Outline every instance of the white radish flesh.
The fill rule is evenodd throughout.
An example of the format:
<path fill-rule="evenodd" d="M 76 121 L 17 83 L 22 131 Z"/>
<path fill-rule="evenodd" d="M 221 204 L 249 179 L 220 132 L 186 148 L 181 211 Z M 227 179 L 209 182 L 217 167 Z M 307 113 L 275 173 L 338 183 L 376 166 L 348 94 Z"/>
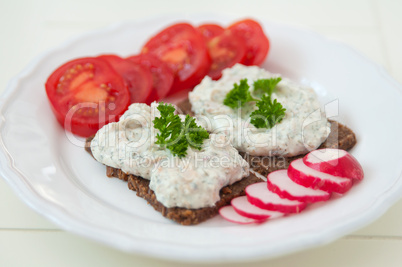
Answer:
<path fill-rule="evenodd" d="M 318 171 L 326 173 L 331 175 L 360 180 L 362 180 L 364 176 L 363 170 L 359 162 L 350 154 L 346 151 L 338 149 L 321 149 L 310 152 L 302 159 L 306 166 L 307 166 Z"/>
<path fill-rule="evenodd" d="M 279 170 L 269 174 L 267 178 L 267 185 L 269 190 L 279 195 L 280 197 L 285 198 L 292 200 L 296 200 L 304 202 L 311 202 L 324 201 L 330 198 L 331 194 L 325 191 L 319 190 L 314 189 L 305 187 L 294 182 L 288 177 L 287 170 Z"/>
<path fill-rule="evenodd" d="M 288 169 L 288 176 L 296 183 L 308 188 L 318 189 L 329 192 L 334 192 L 342 194 L 346 192 L 351 188 L 352 184 L 352 180 L 348 178 L 341 177 L 335 176 L 329 174 L 323 173 L 308 167 L 303 163 L 303 159 L 299 159 L 292 161 Z"/>
<path fill-rule="evenodd" d="M 257 223 L 261 223 L 265 221 L 266 220 L 258 220 L 242 216 L 235 211 L 233 207 L 229 205 L 230 206 L 225 206 L 221 208 L 220 208 L 219 212 L 222 217 L 228 221 L 240 224 L 246 224 Z"/>
<path fill-rule="evenodd" d="M 281 198 L 276 194 L 268 190 L 266 182 L 260 182 L 262 183 L 257 183 L 247 186 L 245 191 L 249 202 L 254 205 L 260 208 L 285 213 L 297 213 L 301 211 L 308 205 L 304 202 L 295 201 Z"/>
<path fill-rule="evenodd" d="M 247 196 L 240 196 L 242 197 L 237 197 L 233 199 L 232 199 L 231 203 L 235 211 L 242 216 L 258 220 L 271 219 L 283 216 L 285 214 L 284 213 L 273 211 L 258 208 L 258 207 L 253 205 L 248 201 Z"/>

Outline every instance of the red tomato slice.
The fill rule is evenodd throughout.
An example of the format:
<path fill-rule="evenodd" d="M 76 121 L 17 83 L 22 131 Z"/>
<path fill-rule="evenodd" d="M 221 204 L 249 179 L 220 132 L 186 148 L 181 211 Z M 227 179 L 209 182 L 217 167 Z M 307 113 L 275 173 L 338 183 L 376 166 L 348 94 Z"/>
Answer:
<path fill-rule="evenodd" d="M 163 61 L 167 63 L 170 68 L 174 73 L 175 77 L 171 91 L 169 95 L 185 89 L 191 88 L 198 84 L 201 80 L 208 72 L 211 63 L 205 43 L 201 35 L 194 27 L 187 23 L 179 23 L 166 28 L 153 37 L 146 43 L 142 49 L 142 54 L 151 54 L 156 56 Z"/>
<path fill-rule="evenodd" d="M 47 95 L 54 113 L 58 121 L 65 129 L 70 131 L 75 134 L 85 137 L 95 134 L 99 128 L 108 123 L 113 121 L 117 121 L 119 117 L 128 107 L 130 98 L 128 88 L 124 81 L 107 62 L 96 58 L 82 58 L 70 61 L 57 68 L 49 77 L 45 85 Z"/>
<path fill-rule="evenodd" d="M 167 64 L 156 57 L 150 54 L 139 54 L 141 55 L 132 56 L 126 59 L 135 62 L 133 63 L 139 64 L 151 71 L 153 84 L 152 88 L 151 93 L 146 100 L 145 103 L 149 104 L 153 102 L 153 101 L 157 101 L 166 97 L 171 89 L 173 82 L 174 78 L 173 71 L 169 68 Z"/>
<path fill-rule="evenodd" d="M 262 28 L 259 23 L 255 21 L 250 19 L 246 19 L 235 23 L 227 28 L 244 41 L 245 42 L 247 49 L 245 57 L 241 63 L 245 65 L 258 65 L 262 64 L 266 57 L 268 53 L 269 47 L 269 41 L 267 37 L 264 33 Z"/>
<path fill-rule="evenodd" d="M 215 37 L 210 40 L 207 44 L 209 53 L 212 60 L 211 67 L 208 74 L 211 78 L 216 80 L 220 78 L 222 74 L 222 70 L 226 68 L 231 67 L 237 63 L 241 62 L 244 58 L 246 54 L 246 46 L 242 40 L 230 31 L 224 31 L 222 34 Z"/>
<path fill-rule="evenodd" d="M 202 35 L 203 36 L 205 41 L 208 41 L 213 38 L 223 33 L 224 32 L 224 28 L 219 25 L 215 24 L 202 24 L 196 28 Z"/>
<path fill-rule="evenodd" d="M 127 84 L 130 94 L 130 103 L 141 103 L 145 102 L 151 93 L 152 89 L 152 75 L 149 69 L 146 68 L 129 60 L 126 60 L 118 56 L 114 55 L 102 55 L 97 57 L 108 62 L 114 68 L 117 73 L 121 75 Z"/>

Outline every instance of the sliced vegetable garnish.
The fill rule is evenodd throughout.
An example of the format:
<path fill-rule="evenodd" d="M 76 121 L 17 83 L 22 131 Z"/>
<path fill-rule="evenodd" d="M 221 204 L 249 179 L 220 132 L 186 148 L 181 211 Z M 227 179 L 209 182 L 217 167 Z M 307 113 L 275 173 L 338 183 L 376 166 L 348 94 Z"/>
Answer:
<path fill-rule="evenodd" d="M 332 175 L 337 176 L 353 179 L 362 180 L 364 177 L 364 172 L 362 167 L 355 157 L 354 158 L 351 154 L 344 150 L 338 149 L 333 149 L 327 148 L 325 149 L 321 149 L 315 150 L 306 155 L 303 159 L 304 164 L 309 167 L 315 170 Z"/>
<path fill-rule="evenodd" d="M 225 29 L 219 25 L 215 24 L 201 24 L 203 25 L 199 25 L 196 29 L 199 31 L 206 41 L 208 41 L 217 36 L 223 33 Z"/>
<path fill-rule="evenodd" d="M 310 202 L 326 201 L 331 197 L 331 193 L 324 191 L 305 187 L 296 183 L 290 179 L 287 173 L 287 170 L 277 170 L 269 174 L 267 178 L 267 186 L 270 191 L 275 193 L 281 197 L 291 200 L 297 200 L 303 202 Z"/>
<path fill-rule="evenodd" d="M 93 108 L 80 106 L 69 128 L 72 132 L 82 136 L 87 136 L 92 134 L 104 124 L 115 120 L 127 109 L 126 89 L 128 89 L 129 97 L 128 103 L 141 102 L 150 103 L 172 95 L 180 91 L 193 88 L 207 75 L 215 79 L 220 78 L 223 69 L 230 67 L 239 62 L 246 65 L 259 65 L 265 58 L 269 48 L 269 42 L 260 25 L 255 21 L 248 19 L 234 23 L 226 29 L 216 24 L 202 24 L 195 28 L 190 23 L 178 23 L 165 28 L 148 40 L 141 50 L 141 54 L 124 59 L 115 55 L 103 55 L 96 58 L 87 58 L 74 66 L 68 62 L 54 72 L 46 83 L 46 90 L 54 113 L 57 119 L 63 126 L 67 112 L 71 107 L 78 109 L 77 104 L 92 102 L 103 102 L 116 104 L 117 108 Z M 107 119 L 91 118 L 101 110 L 102 115 L 106 110 L 106 116 L 113 116 Z M 249 101 L 255 101 L 252 97 L 240 100 L 240 106 Z M 233 108 L 238 107 L 233 98 L 227 104 Z M 86 68 L 91 65 L 93 69 Z"/>
<path fill-rule="evenodd" d="M 137 64 L 129 60 L 127 60 L 115 55 L 102 55 L 97 57 L 108 62 L 115 70 L 119 74 L 120 74 L 127 84 L 130 94 L 130 103 L 140 103 L 145 102 L 151 93 L 152 87 L 152 76 L 150 70 L 139 64 Z"/>
<path fill-rule="evenodd" d="M 105 61 L 97 58 L 82 58 L 70 61 L 57 68 L 49 77 L 45 85 L 47 95 L 54 113 L 58 122 L 68 130 L 75 134 L 85 137 L 95 134 L 98 129 L 107 123 L 118 120 L 119 116 L 126 110 L 130 102 L 130 95 L 126 84 L 122 77 Z"/>
<path fill-rule="evenodd" d="M 248 201 L 252 204 L 262 209 L 266 209 L 279 212 L 286 213 L 298 213 L 302 211 L 307 205 L 307 203 L 295 200 L 291 200 L 283 198 L 276 194 L 268 190 L 266 182 L 260 182 L 258 183 L 252 184 L 246 187 L 245 191 L 247 196 Z"/>
<path fill-rule="evenodd" d="M 193 26 L 187 23 L 178 23 L 166 28 L 150 39 L 143 47 L 141 53 L 154 55 L 166 63 L 174 73 L 175 79 L 170 93 L 172 94 L 181 90 L 191 88 L 198 84 L 204 76 L 208 73 L 211 62 L 206 45 L 202 36 Z"/>
<path fill-rule="evenodd" d="M 240 224 L 241 224 L 262 223 L 266 221 L 266 219 L 254 219 L 243 216 L 236 212 L 236 211 L 232 206 L 228 205 L 229 206 L 225 206 L 219 209 L 219 212 L 222 217 L 228 221 Z"/>
<path fill-rule="evenodd" d="M 230 67 L 242 61 L 246 54 L 246 47 L 242 40 L 230 31 L 224 31 L 223 33 L 211 39 L 207 42 L 208 51 L 211 58 L 212 62 L 208 75 L 213 79 L 217 80 L 221 77 L 221 73 L 223 69 Z"/>
<path fill-rule="evenodd" d="M 299 159 L 292 161 L 288 169 L 288 175 L 294 182 L 303 186 L 311 188 L 318 189 L 329 192 L 335 192 L 341 194 L 346 193 L 350 189 L 353 184 L 353 180 L 349 178 L 341 177 L 332 175 L 318 171 L 308 167 L 303 163 L 303 159 Z"/>
<path fill-rule="evenodd" d="M 251 19 L 247 19 L 240 21 L 236 22 L 227 28 L 231 31 L 245 42 L 247 49 L 245 57 L 241 63 L 248 66 L 253 65 L 258 65 L 262 64 L 266 57 L 268 53 L 269 49 L 269 41 L 262 28 L 259 23 Z"/>
<path fill-rule="evenodd" d="M 139 64 L 146 68 L 151 72 L 152 76 L 152 89 L 150 94 L 145 101 L 145 103 L 149 104 L 153 102 L 153 101 L 157 101 L 162 99 L 167 96 L 170 91 L 171 90 L 174 78 L 173 71 L 167 66 L 168 65 L 156 57 L 152 55 L 148 54 L 139 54 L 141 55 L 132 56 L 126 59 L 135 62 L 133 63 Z"/>

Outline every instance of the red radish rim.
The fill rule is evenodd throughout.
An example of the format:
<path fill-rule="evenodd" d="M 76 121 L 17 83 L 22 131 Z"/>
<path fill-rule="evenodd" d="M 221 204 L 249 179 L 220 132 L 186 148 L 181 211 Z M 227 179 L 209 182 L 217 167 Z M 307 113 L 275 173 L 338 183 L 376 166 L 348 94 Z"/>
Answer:
<path fill-rule="evenodd" d="M 255 187 L 259 186 L 264 187 L 269 193 L 276 194 L 271 192 L 270 192 L 267 187 L 267 183 L 265 182 L 260 182 L 262 183 L 257 183 L 247 186 L 245 190 L 247 197 L 248 200 L 251 204 L 256 206 L 262 209 L 265 209 L 274 211 L 278 211 L 284 213 L 299 213 L 306 208 L 307 204 L 307 203 L 296 201 L 284 199 L 280 200 L 291 202 L 292 201 L 297 203 L 293 204 L 288 204 L 290 205 L 282 204 L 265 202 L 256 196 L 255 196 L 249 192 L 254 189 L 252 188 Z M 276 197 L 280 198 L 277 194 Z"/>
<path fill-rule="evenodd" d="M 279 170 L 269 174 L 267 178 L 267 186 L 270 191 L 278 195 L 282 198 L 285 198 L 291 200 L 296 200 L 298 201 L 311 203 L 316 202 L 329 200 L 331 196 L 331 192 L 328 192 L 322 191 L 326 193 L 327 194 L 317 195 L 311 195 L 297 196 L 293 195 L 284 189 L 279 187 L 278 185 L 274 183 L 270 180 L 270 176 L 275 175 L 275 173 L 280 172 L 286 172 L 286 176 L 288 171 L 284 170 Z M 296 183 L 294 183 L 300 186 L 303 186 Z M 288 178 L 291 180 L 290 176 Z M 292 182 L 294 182 L 293 179 Z"/>
<path fill-rule="evenodd" d="M 276 214 L 261 214 L 253 213 L 252 210 L 248 211 L 246 211 L 242 209 L 240 209 L 236 203 L 236 201 L 239 201 L 239 199 L 245 199 L 248 203 L 250 205 L 254 206 L 255 209 L 260 209 L 256 206 L 253 205 L 249 202 L 248 201 L 247 196 L 239 196 L 241 197 L 237 197 L 231 200 L 231 204 L 235 211 L 239 214 L 245 217 L 246 217 L 258 220 L 267 220 L 271 218 L 272 217 L 276 218 L 274 217 L 280 216 Z M 263 211 L 261 212 L 275 212 L 261 209 Z"/>
<path fill-rule="evenodd" d="M 335 192 L 341 194 L 346 193 L 352 186 L 352 180 L 347 178 L 341 177 L 333 176 L 329 174 L 323 173 L 308 167 L 303 164 L 303 159 L 298 159 L 291 162 L 288 169 L 288 175 L 294 182 L 306 187 L 323 190 L 329 192 Z M 306 168 L 311 174 L 306 174 L 302 171 L 294 167 L 295 164 L 301 164 L 301 168 Z M 324 179 L 318 178 L 326 175 L 329 179 Z M 339 180 L 339 183 L 329 180 L 332 179 Z"/>
<path fill-rule="evenodd" d="M 356 158 L 345 150 L 337 149 L 320 149 L 311 152 L 302 158 L 305 165 L 311 168 L 321 172 L 336 176 L 345 177 L 345 178 L 361 180 L 364 178 L 364 172 L 362 167 Z M 323 157 L 328 156 L 329 153 L 330 155 L 329 159 L 322 159 Z M 338 154 L 336 158 L 333 155 Z M 324 154 L 317 154 L 322 153 Z"/>
<path fill-rule="evenodd" d="M 230 205 L 228 205 L 226 206 L 222 207 L 219 209 L 219 213 L 225 220 L 233 223 L 242 224 L 252 224 L 254 223 L 259 224 L 264 222 L 267 220 L 258 220 L 246 217 L 241 215 L 236 212 L 234 208 Z M 233 219 L 233 217 L 231 218 L 230 216 L 234 215 L 233 214 L 241 219 L 243 219 L 246 221 L 241 221 Z M 230 210 L 230 213 L 226 213 L 228 209 Z"/>

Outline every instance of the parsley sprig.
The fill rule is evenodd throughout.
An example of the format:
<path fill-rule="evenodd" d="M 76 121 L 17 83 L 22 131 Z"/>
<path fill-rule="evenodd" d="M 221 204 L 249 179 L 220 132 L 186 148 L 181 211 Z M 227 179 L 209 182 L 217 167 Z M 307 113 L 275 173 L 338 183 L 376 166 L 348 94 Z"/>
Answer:
<path fill-rule="evenodd" d="M 194 118 L 188 115 L 186 115 L 185 120 L 184 122 L 186 139 L 188 143 L 191 147 L 196 149 L 201 150 L 202 145 L 204 140 L 209 138 L 209 134 L 205 129 L 200 126 L 197 125 Z"/>
<path fill-rule="evenodd" d="M 256 104 L 258 109 L 252 112 L 250 116 L 251 120 L 250 122 L 257 128 L 272 128 L 275 124 L 280 122 L 284 118 L 286 109 L 284 109 L 281 103 L 277 102 L 277 98 L 272 101 L 270 95 L 263 95 L 260 102 L 259 100 Z"/>
<path fill-rule="evenodd" d="M 254 87 L 254 93 L 267 94 L 270 96 L 273 92 L 279 82 L 282 80 L 281 77 L 276 77 L 278 78 L 262 79 L 256 80 L 253 85 Z"/>
<path fill-rule="evenodd" d="M 223 103 L 233 109 L 239 108 L 244 106 L 247 102 L 256 101 L 258 99 L 254 99 L 251 95 L 249 90 L 249 86 L 247 82 L 247 79 L 242 79 L 239 84 L 235 83 L 234 88 L 230 91 L 228 93 L 225 98 Z"/>
<path fill-rule="evenodd" d="M 155 129 L 159 130 L 156 136 L 156 142 L 154 143 L 170 150 L 174 156 L 181 158 L 187 155 L 187 150 L 188 146 L 200 150 L 204 140 L 209 138 L 209 133 L 203 128 L 197 125 L 194 118 L 188 115 L 187 114 L 183 123 L 179 115 L 175 114 L 174 115 L 175 109 L 172 105 L 161 102 L 157 108 L 160 113 L 160 117 L 156 117 L 153 122 Z"/>
<path fill-rule="evenodd" d="M 257 110 L 253 111 L 250 115 L 251 119 L 250 122 L 257 128 L 272 128 L 275 124 L 280 122 L 284 118 L 286 109 L 275 99 L 272 101 L 271 97 L 277 85 L 281 80 L 280 76 L 279 78 L 261 79 L 257 80 L 253 83 L 254 91 L 253 89 L 254 94 L 261 95 L 261 99 L 254 99 L 249 91 L 250 87 L 247 82 L 247 79 L 242 79 L 239 84 L 234 83 L 234 87 L 226 96 L 223 103 L 233 109 L 243 107 L 247 102 L 256 101 Z"/>

